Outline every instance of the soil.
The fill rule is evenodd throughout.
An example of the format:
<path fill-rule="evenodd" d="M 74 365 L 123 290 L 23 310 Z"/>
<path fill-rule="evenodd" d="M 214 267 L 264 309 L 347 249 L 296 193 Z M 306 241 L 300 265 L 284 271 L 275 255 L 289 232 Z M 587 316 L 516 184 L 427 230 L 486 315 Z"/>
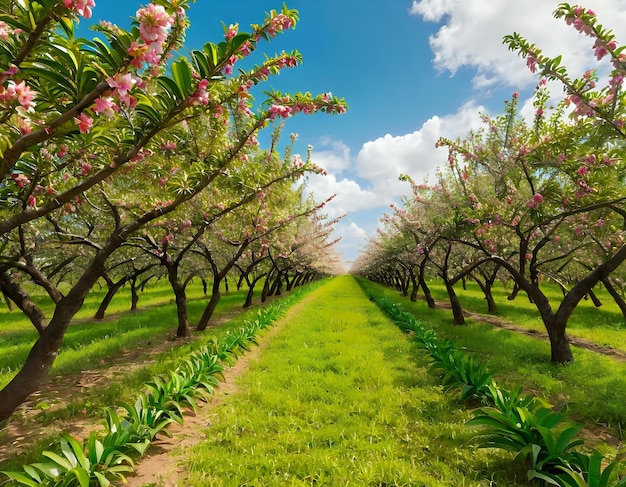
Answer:
<path fill-rule="evenodd" d="M 547 332 L 524 328 L 495 316 L 469 312 L 464 312 L 464 316 L 479 322 L 487 323 L 493 326 L 529 336 L 547 341 L 549 340 Z M 571 345 L 580 348 L 611 357 L 612 358 L 619 361 L 626 361 L 626 353 L 620 350 L 605 346 L 598 345 L 583 339 L 570 336 L 567 337 Z"/>
<path fill-rule="evenodd" d="M 107 384 L 127 373 L 131 369 L 142 367 L 154 361 L 156 356 L 182 344 L 172 337 L 163 337 L 162 342 L 156 342 L 147 350 L 129 350 L 112 359 L 111 366 L 102 369 L 85 371 L 81 373 L 56 377 L 29 398 L 0 433 L 0 466 L 10 458 L 15 459 L 25 455 L 38 440 L 48 437 L 58 437 L 58 433 L 67 433 L 78 438 L 86 438 L 90 432 L 102 430 L 101 418 L 71 416 L 68 420 L 56 420 L 53 424 L 43 425 L 35 418 L 41 411 L 36 406 L 44 401 L 53 408 L 63 409 L 71 400 L 102 384 Z M 200 403 L 196 414 L 190 411 L 185 416 L 184 425 L 172 425 L 169 429 L 172 434 L 171 439 L 161 434 L 151 445 L 146 456 L 135 464 L 136 473 L 127 479 L 129 487 L 153 486 L 158 487 L 174 486 L 184 478 L 184 471 L 177 463 L 176 452 L 200 442 L 204 439 L 203 429 L 208 425 L 211 410 L 223 403 L 225 397 L 237 391 L 236 380 L 259 356 L 269 339 L 280 330 L 280 326 L 274 326 L 262 335 L 257 346 L 239 358 L 235 364 L 224 371 L 225 381 L 220 383 L 208 403 Z M 548 341 L 547 333 L 522 328 L 495 316 L 465 312 L 465 316 L 474 320 Z M 608 347 L 604 347 L 582 340 L 570 337 L 571 344 L 622 361 L 626 360 L 626 353 Z M 597 440 L 600 434 L 606 443 L 615 444 L 617 440 L 608 432 L 597 430 L 589 433 Z M 289 310 L 288 314 L 295 313 L 309 299 L 305 299 Z M 215 322 L 214 326 L 233 317 L 229 316 Z M 282 319 L 277 325 L 288 320 Z"/>

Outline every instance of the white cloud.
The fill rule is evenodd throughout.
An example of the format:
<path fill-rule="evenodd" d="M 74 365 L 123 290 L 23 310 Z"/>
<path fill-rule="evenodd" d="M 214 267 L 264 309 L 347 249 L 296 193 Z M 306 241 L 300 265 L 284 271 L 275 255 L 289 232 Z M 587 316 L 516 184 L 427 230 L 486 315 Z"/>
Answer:
<path fill-rule="evenodd" d="M 334 234 L 343 236 L 338 248 L 347 259 L 353 259 L 364 244 L 369 232 L 374 232 L 381 214 L 389 211 L 389 205 L 410 192 L 408 184 L 397 180 L 401 174 L 407 174 L 417 181 L 423 181 L 427 176 L 434 177 L 437 166 L 445 162 L 447 155 L 446 149 L 436 149 L 435 142 L 442 136 L 453 139 L 467 135 L 468 131 L 479 126 L 481 107 L 468 102 L 455 113 L 441 117 L 435 116 L 424 123 L 420 130 L 405 135 L 393 136 L 389 134 L 363 144 L 353 163 L 344 143 L 327 141 L 328 147 L 334 147 L 337 152 L 323 150 L 325 161 L 348 160 L 354 168 L 355 178 L 340 177 L 330 169 L 327 176 L 312 175 L 308 178 L 307 189 L 313 192 L 318 201 L 326 198 L 333 194 L 338 194 L 323 210 L 332 218 L 346 213 L 350 223 L 340 222 Z M 318 152 L 314 150 L 312 155 L 313 161 L 319 164 Z M 340 172 L 347 168 L 346 164 L 340 164 Z"/>
<path fill-rule="evenodd" d="M 376 194 L 370 190 L 364 189 L 354 180 L 346 178 L 338 179 L 335 174 L 330 173 L 325 176 L 313 175 L 308 178 L 307 189 L 313 192 L 317 200 L 324 199 L 334 194 L 338 195 L 324 208 L 330 217 L 335 217 L 343 214 L 357 212 L 362 210 L 381 206 L 380 202 Z"/>
<path fill-rule="evenodd" d="M 561 0 L 520 0 L 514 1 L 488 0 L 414 0 L 410 13 L 422 16 L 423 20 L 443 23 L 436 34 L 430 37 L 430 44 L 434 54 L 434 64 L 437 69 L 454 74 L 462 65 L 477 68 L 473 81 L 474 87 L 483 89 L 501 83 L 516 87 L 532 85 L 537 79 L 524 67 L 524 61 L 506 48 L 502 43 L 503 36 L 517 32 L 542 49 L 547 56 L 563 55 L 563 63 L 576 76 L 595 64 L 591 39 L 579 34 L 561 19 L 555 19 L 552 14 Z M 595 11 L 601 24 L 615 31 L 619 41 L 626 42 L 626 0 L 585 0 L 582 5 Z"/>
<path fill-rule="evenodd" d="M 350 168 L 351 164 L 350 157 L 350 149 L 347 145 L 340 141 L 333 140 L 325 136 L 314 148 L 312 157 L 314 162 L 329 172 L 338 174 Z M 325 150 L 319 150 L 318 147 L 329 148 Z"/>
<path fill-rule="evenodd" d="M 397 180 L 401 174 L 407 174 L 419 182 L 434 177 L 436 168 L 445 160 L 446 154 L 436 148 L 435 143 L 442 136 L 452 139 L 466 135 L 470 129 L 475 128 L 479 125 L 479 113 L 484 108 L 476 106 L 472 103 L 468 103 L 459 109 L 457 113 L 441 117 L 435 116 L 424 123 L 420 130 L 405 135 L 395 136 L 388 134 L 375 140 L 367 142 L 363 145 L 357 157 L 357 166 L 356 171 L 359 177 L 372 182 L 374 194 L 381 196 L 396 198 L 408 192 L 407 184 Z"/>
<path fill-rule="evenodd" d="M 344 267 L 349 268 L 351 263 L 365 246 L 368 236 L 367 232 L 356 223 L 350 220 L 342 220 L 335 227 L 334 236 L 342 236 L 337 249 L 344 257 Z"/>

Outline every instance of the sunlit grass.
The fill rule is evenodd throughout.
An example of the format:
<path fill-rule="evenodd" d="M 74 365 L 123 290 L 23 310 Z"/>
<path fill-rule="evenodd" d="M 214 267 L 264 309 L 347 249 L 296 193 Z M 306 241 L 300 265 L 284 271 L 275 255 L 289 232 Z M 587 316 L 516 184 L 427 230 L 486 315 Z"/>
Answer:
<path fill-rule="evenodd" d="M 476 354 L 503 387 L 523 386 L 526 390 L 548 399 L 559 409 L 564 409 L 574 418 L 591 425 L 598 423 L 611 426 L 616 434 L 620 434 L 622 426 L 626 425 L 626 411 L 623 406 L 623 399 L 626 395 L 626 363 L 574 347 L 574 363 L 567 366 L 556 366 L 550 363 L 550 348 L 547 340 L 528 336 L 470 320 L 467 326 L 454 326 L 452 322 L 450 309 L 429 309 L 424 301 L 411 302 L 400 296 L 397 291 L 365 281 L 361 281 L 369 292 L 384 295 L 415 315 L 420 321 L 432 327 L 440 337 L 453 339 L 457 347 Z M 520 296 L 511 306 L 521 305 L 526 297 Z M 519 324 L 516 318 L 503 313 L 502 317 Z M 621 342 L 626 342 L 626 329 L 621 332 Z M 519 314 L 526 315 L 528 309 Z"/>
<path fill-rule="evenodd" d="M 190 474 L 180 485 L 380 485 L 469 486 L 486 485 L 486 478 L 498 478 L 498 485 L 515 485 L 507 457 L 477 449 L 471 445 L 472 432 L 464 425 L 469 413 L 442 392 L 424 368 L 424 359 L 414 343 L 399 331 L 363 293 L 351 277 L 344 276 L 321 288 L 286 317 L 279 334 L 271 339 L 258 361 L 238 380 L 239 393 L 229 395 L 210 417 L 210 427 L 205 431 L 207 439 L 200 444 L 183 452 L 185 468 Z"/>
<path fill-rule="evenodd" d="M 241 306 L 245 297 L 244 292 L 231 292 L 223 295 L 215 315 L 215 320 L 220 322 L 219 326 L 211 327 L 204 332 L 195 333 L 192 340 L 171 341 L 171 346 L 159 353 L 142 357 L 135 363 L 123 357 L 114 374 L 107 370 L 116 360 L 120 352 L 131 349 L 133 345 L 139 350 L 144 349 L 147 354 L 154 345 L 171 334 L 172 326 L 164 317 L 175 319 L 175 308 L 171 303 L 135 313 L 122 315 L 118 318 L 107 321 L 74 325 L 81 340 L 73 340 L 74 348 L 66 346 L 55 364 L 55 373 L 51 379 L 52 383 L 66 392 L 59 404 L 55 404 L 47 397 L 42 397 L 35 417 L 30 419 L 34 431 L 38 431 L 39 426 L 53 424 L 52 428 L 39 432 L 44 435 L 37 437 L 28 450 L 0 465 L 5 469 L 18 469 L 25 463 L 36 461 L 40 458 L 41 452 L 58 439 L 59 432 L 70 430 L 72 422 L 96 422 L 103 417 L 103 408 L 125 402 L 133 402 L 145 383 L 157 375 L 166 374 L 173 370 L 193 352 L 214 339 L 220 340 L 226 333 L 236 332 L 248 322 L 257 319 L 258 305 L 242 312 Z M 88 370 L 96 375 L 100 372 L 107 377 L 96 387 L 85 388 L 76 384 L 69 371 Z M 318 281 L 279 297 L 281 306 L 288 306 L 324 282 Z M 190 316 L 199 317 L 204 307 L 204 301 L 190 302 Z M 3 432 L 0 428 L 0 442 Z M 101 333 L 91 333 L 97 329 Z M 59 422 L 60 418 L 68 421 Z"/>
<path fill-rule="evenodd" d="M 111 360 L 123 352 L 143 349 L 174 337 L 177 325 L 176 308 L 172 301 L 172 290 L 166 282 L 160 282 L 153 285 L 139 300 L 139 312 L 128 312 L 129 302 L 122 289 L 112 302 L 105 320 L 99 321 L 91 319 L 104 295 L 104 290 L 96 290 L 88 295 L 85 304 L 66 333 L 63 344 L 52 370 L 52 377 L 110 365 Z M 0 387 L 6 385 L 22 365 L 38 335 L 31 323 L 19 310 L 9 311 L 5 308 L 0 311 Z M 245 299 L 245 290 L 224 293 L 213 318 L 216 322 L 235 310 L 239 310 Z M 198 320 L 208 299 L 202 296 L 202 287 L 199 282 L 188 288 L 190 324 Z M 48 313 L 52 312 L 52 304 L 42 296 L 37 298 Z M 185 340 L 180 340 L 175 344 L 184 344 Z"/>
<path fill-rule="evenodd" d="M 595 344 L 603 346 L 609 346 L 626 352 L 626 342 L 623 337 L 626 330 L 626 323 L 620 310 L 611 297 L 601 286 L 594 290 L 602 303 L 601 307 L 597 308 L 590 299 L 583 299 L 577 306 L 568 322 L 568 333 L 572 336 L 586 339 Z M 523 292 L 519 293 L 515 300 L 508 302 L 507 297 L 511 290 L 496 282 L 493 293 L 498 309 L 499 316 L 520 326 L 539 331 L 545 332 L 545 328 L 535 305 L 531 303 Z M 481 313 L 487 313 L 487 307 L 484 296 L 476 283 L 468 281 L 466 290 L 458 284 L 455 289 L 465 310 Z M 562 292 L 556 285 L 543 284 L 542 288 L 556 310 L 562 299 Z M 429 284 L 436 300 L 440 303 L 447 303 L 448 299 L 445 288 L 441 282 L 434 280 Z"/>

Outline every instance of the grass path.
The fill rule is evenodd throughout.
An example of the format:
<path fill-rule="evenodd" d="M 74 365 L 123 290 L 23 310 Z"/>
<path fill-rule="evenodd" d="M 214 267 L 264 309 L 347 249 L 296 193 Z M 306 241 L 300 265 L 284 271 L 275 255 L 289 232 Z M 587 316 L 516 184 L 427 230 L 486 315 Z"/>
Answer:
<path fill-rule="evenodd" d="M 464 424 L 468 414 L 440 391 L 426 371 L 416 345 L 400 332 L 366 296 L 352 277 L 343 276 L 333 280 L 310 295 L 278 324 L 279 330 L 264 346 L 259 356 L 236 380 L 236 390 L 204 413 L 209 426 L 204 432 L 206 439 L 178 451 L 185 478 L 179 478 L 178 485 L 261 486 L 306 485 L 342 486 L 355 485 L 470 486 L 489 485 L 489 478 L 500 477 L 497 486 L 514 485 L 507 459 L 469 446 L 472 433 Z"/>

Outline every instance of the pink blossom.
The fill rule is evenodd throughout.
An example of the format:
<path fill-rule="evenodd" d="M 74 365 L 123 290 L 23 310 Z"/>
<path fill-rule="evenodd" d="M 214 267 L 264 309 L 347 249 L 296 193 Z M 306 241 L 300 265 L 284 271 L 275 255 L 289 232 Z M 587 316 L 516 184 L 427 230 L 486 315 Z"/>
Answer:
<path fill-rule="evenodd" d="M 10 25 L 3 21 L 0 21 L 0 39 L 4 40 L 8 40 L 9 36 L 12 35 L 21 33 L 23 31 L 20 29 L 14 29 L 9 26 Z"/>
<path fill-rule="evenodd" d="M 244 57 L 246 57 L 251 53 L 254 48 L 253 44 L 248 40 L 247 40 L 240 46 L 239 50 L 240 54 Z"/>
<path fill-rule="evenodd" d="M 36 207 L 36 200 L 35 198 L 32 194 L 28 196 L 27 201 L 27 205 L 30 207 Z"/>
<path fill-rule="evenodd" d="M 94 113 L 102 114 L 111 119 L 114 116 L 115 112 L 119 110 L 119 107 L 113 103 L 110 97 L 104 98 L 101 97 L 94 100 L 95 105 L 93 108 Z"/>
<path fill-rule="evenodd" d="M 136 16 L 140 26 L 140 37 L 147 45 L 155 42 L 160 43 L 164 42 L 167 37 L 169 30 L 175 19 L 174 17 L 168 14 L 163 6 L 157 5 L 151 3 L 146 7 L 142 8 L 137 11 Z"/>
<path fill-rule="evenodd" d="M 29 178 L 23 174 L 19 173 L 12 173 L 11 176 L 14 181 L 20 189 L 24 188 L 26 184 L 30 184 L 30 182 L 31 182 Z"/>
<path fill-rule="evenodd" d="M 583 175 L 587 174 L 588 170 L 588 168 L 587 167 L 583 165 L 578 168 L 577 173 L 579 176 L 583 176 Z"/>
<path fill-rule="evenodd" d="M 227 31 L 225 35 L 225 39 L 228 40 L 232 39 L 237 34 L 238 30 L 238 24 L 230 24 Z"/>
<path fill-rule="evenodd" d="M 64 0 L 65 7 L 76 12 L 77 13 L 87 19 L 91 18 L 92 14 L 92 7 L 95 7 L 95 3 L 94 0 Z"/>
<path fill-rule="evenodd" d="M 92 168 L 91 164 L 87 163 L 88 162 L 83 162 L 81 165 L 81 176 L 86 176 L 90 172 Z"/>
<path fill-rule="evenodd" d="M 191 106 L 203 105 L 207 105 L 209 103 L 208 94 L 206 90 L 208 86 L 209 82 L 207 79 L 202 79 L 198 84 L 196 91 L 190 96 L 189 101 Z M 220 116 L 222 108 L 221 107 L 217 107 L 220 111 Z"/>
<path fill-rule="evenodd" d="M 15 86 L 15 90 L 19 104 L 26 110 L 30 109 L 34 105 L 32 102 L 35 97 L 36 93 L 27 86 L 24 81 L 22 81 Z"/>
<path fill-rule="evenodd" d="M 115 88 L 119 94 L 123 95 L 130 91 L 134 85 L 134 81 L 133 77 L 131 73 L 122 74 L 118 72 L 114 77 L 110 77 L 106 80 L 108 84 L 111 88 Z"/>
<path fill-rule="evenodd" d="M 538 207 L 544 200 L 544 197 L 539 193 L 535 193 L 529 202 L 527 206 L 528 206 L 528 208 L 534 209 Z"/>
<path fill-rule="evenodd" d="M 274 105 L 270 106 L 269 111 L 268 109 L 270 119 L 275 119 L 276 117 L 283 118 L 287 118 L 291 116 L 292 110 L 291 108 L 287 106 L 274 104 Z"/>
<path fill-rule="evenodd" d="M 89 133 L 93 126 L 93 122 L 91 118 L 84 113 L 81 113 L 78 117 L 74 117 L 74 120 L 79 129 L 81 133 Z"/>
<path fill-rule="evenodd" d="M 553 237 L 553 240 L 556 244 L 557 243 L 559 242 L 561 237 L 557 235 Z"/>
<path fill-rule="evenodd" d="M 602 220 L 601 218 L 597 220 L 597 226 L 599 227 L 603 227 L 605 223 L 603 219 Z"/>

